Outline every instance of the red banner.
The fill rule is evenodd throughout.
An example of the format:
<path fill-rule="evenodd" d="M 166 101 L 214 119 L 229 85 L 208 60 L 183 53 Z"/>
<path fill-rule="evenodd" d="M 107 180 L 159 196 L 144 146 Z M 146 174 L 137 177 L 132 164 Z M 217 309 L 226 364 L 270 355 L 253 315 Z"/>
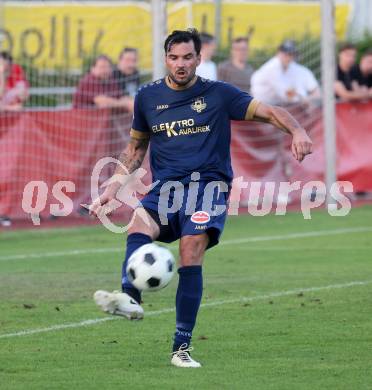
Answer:
<path fill-rule="evenodd" d="M 14 218 L 23 218 L 28 217 L 22 209 L 22 199 L 25 186 L 31 181 L 44 181 L 49 190 L 43 214 L 48 216 L 50 203 L 58 203 L 52 193 L 53 185 L 59 181 L 72 181 L 75 185 L 75 192 L 67 194 L 73 201 L 76 210 L 80 203 L 90 201 L 90 179 L 93 166 L 103 156 L 117 157 L 128 141 L 131 116 L 102 110 L 71 110 L 67 111 L 54 111 L 7 113 L 0 114 L 0 215 L 7 215 Z M 290 154 L 290 137 L 268 125 L 252 122 L 233 122 L 231 149 L 235 176 L 243 176 L 244 181 L 294 181 L 323 180 L 325 166 L 323 132 L 320 108 L 309 108 L 297 107 L 293 113 L 308 131 L 314 142 L 314 152 L 299 165 Z M 372 102 L 367 103 L 343 104 L 337 105 L 337 170 L 338 180 L 347 180 L 353 183 L 355 191 L 372 191 Z M 112 172 L 108 166 L 105 178 L 109 177 Z"/>

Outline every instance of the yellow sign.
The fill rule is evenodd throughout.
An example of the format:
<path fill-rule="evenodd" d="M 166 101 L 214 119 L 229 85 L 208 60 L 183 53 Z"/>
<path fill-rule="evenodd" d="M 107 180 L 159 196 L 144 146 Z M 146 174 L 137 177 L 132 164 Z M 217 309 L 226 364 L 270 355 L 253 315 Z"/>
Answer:
<path fill-rule="evenodd" d="M 99 54 L 107 54 L 115 61 L 119 53 L 124 46 L 136 47 L 140 49 L 142 59 L 141 66 L 147 68 L 151 68 L 151 13 L 148 4 L 105 5 L 103 1 L 100 5 L 57 4 L 46 5 L 27 3 L 23 4 L 17 3 L 6 3 L 4 11 L 4 24 L 2 50 L 11 50 L 15 58 L 27 58 L 35 64 L 46 68 L 61 67 L 80 67 L 84 58 Z"/>
<path fill-rule="evenodd" d="M 139 48 L 142 69 L 152 69 L 152 22 L 150 5 L 146 2 L 134 2 L 112 3 L 103 1 L 97 4 L 89 3 L 84 5 L 73 3 L 34 3 L 6 2 L 3 11 L 3 27 L 0 31 L 2 50 L 10 50 L 16 59 L 25 58 L 38 67 L 47 68 L 63 67 L 80 68 L 84 59 L 99 54 L 107 54 L 115 61 L 119 53 L 124 46 Z M 246 35 L 249 30 L 253 31 L 251 42 L 252 48 L 276 47 L 284 37 L 300 38 L 307 32 L 316 37 L 320 35 L 320 5 L 313 3 L 302 3 L 298 4 L 278 2 L 263 3 L 253 2 L 224 2 L 222 4 L 221 33 L 221 44 L 226 47 L 232 38 L 241 35 Z M 181 2 L 168 5 L 168 31 L 188 27 L 192 25 L 199 29 L 213 33 L 215 24 L 215 12 L 213 3 L 200 3 Z M 348 5 L 337 5 L 336 10 L 336 30 L 338 38 L 343 39 L 346 32 L 349 9 Z"/>
<path fill-rule="evenodd" d="M 283 39 L 287 38 L 298 39 L 309 33 L 314 37 L 319 37 L 321 30 L 321 22 L 320 5 L 313 3 L 306 4 L 302 2 L 297 3 L 273 2 L 261 3 L 257 2 L 242 2 L 222 3 L 221 42 L 223 46 L 227 46 L 231 39 L 238 36 L 247 36 L 251 30 L 251 37 L 250 44 L 252 48 L 270 48 L 277 47 Z M 215 22 L 213 4 L 203 4 L 197 3 L 194 7 L 194 16 L 193 21 L 195 25 L 199 27 L 203 26 L 208 31 L 213 31 Z M 349 5 L 338 5 L 336 8 L 336 34 L 339 39 L 344 39 L 346 34 L 347 24 L 349 9 Z"/>

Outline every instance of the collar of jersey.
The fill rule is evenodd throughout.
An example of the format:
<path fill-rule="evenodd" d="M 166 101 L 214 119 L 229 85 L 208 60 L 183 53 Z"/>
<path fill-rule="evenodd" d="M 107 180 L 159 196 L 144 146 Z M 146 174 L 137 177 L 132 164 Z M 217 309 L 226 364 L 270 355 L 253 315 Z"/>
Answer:
<path fill-rule="evenodd" d="M 183 91 L 189 89 L 194 86 L 197 81 L 198 77 L 196 74 L 192 80 L 191 80 L 189 85 L 184 87 L 176 88 L 172 86 L 169 80 L 169 76 L 166 76 L 165 78 L 165 82 L 167 86 L 171 89 L 175 91 Z"/>

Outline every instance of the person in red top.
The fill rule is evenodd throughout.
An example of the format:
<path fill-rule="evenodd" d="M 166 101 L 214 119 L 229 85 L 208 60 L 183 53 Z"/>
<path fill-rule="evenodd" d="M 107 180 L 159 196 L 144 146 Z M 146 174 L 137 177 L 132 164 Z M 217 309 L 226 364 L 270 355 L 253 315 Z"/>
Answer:
<path fill-rule="evenodd" d="M 123 108 L 128 111 L 133 111 L 133 101 L 127 96 L 123 96 L 120 86 L 117 81 L 113 76 L 113 66 L 111 61 L 106 55 L 99 55 L 94 61 L 89 72 L 81 79 L 73 98 L 73 108 L 91 108 L 95 107 L 102 108 Z"/>
<path fill-rule="evenodd" d="M 2 51 L 0 54 L 0 110 L 4 111 L 17 110 L 21 109 L 28 96 L 28 91 L 29 85 L 22 68 L 20 65 L 14 63 L 11 55 L 7 51 Z"/>
<path fill-rule="evenodd" d="M 22 109 L 23 104 L 28 96 L 28 88 L 29 86 L 21 66 L 13 63 L 12 55 L 5 51 L 0 51 L 0 111 L 16 111 Z M 12 223 L 11 219 L 6 215 L 0 215 L 0 227 L 9 227 Z M 9 189 L 6 183 L 2 188 L 5 192 Z"/>

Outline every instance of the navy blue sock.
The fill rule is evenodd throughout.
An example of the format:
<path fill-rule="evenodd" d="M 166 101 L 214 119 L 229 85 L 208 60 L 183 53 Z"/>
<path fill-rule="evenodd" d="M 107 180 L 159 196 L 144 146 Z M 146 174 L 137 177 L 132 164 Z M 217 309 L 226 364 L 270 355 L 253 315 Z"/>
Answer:
<path fill-rule="evenodd" d="M 132 233 L 127 236 L 126 250 L 126 254 L 125 259 L 122 266 L 122 291 L 129 295 L 139 303 L 141 302 L 141 292 L 132 285 L 129 281 L 127 277 L 126 269 L 129 257 L 133 254 L 133 252 L 139 248 L 144 245 L 153 242 L 150 236 L 140 233 Z"/>
<path fill-rule="evenodd" d="M 173 351 L 178 350 L 182 344 L 190 345 L 193 329 L 195 325 L 196 319 L 202 296 L 203 285 L 202 272 L 202 266 L 187 266 L 179 268 L 178 272 L 179 274 L 179 282 L 176 297 L 176 331 L 174 337 Z"/>

